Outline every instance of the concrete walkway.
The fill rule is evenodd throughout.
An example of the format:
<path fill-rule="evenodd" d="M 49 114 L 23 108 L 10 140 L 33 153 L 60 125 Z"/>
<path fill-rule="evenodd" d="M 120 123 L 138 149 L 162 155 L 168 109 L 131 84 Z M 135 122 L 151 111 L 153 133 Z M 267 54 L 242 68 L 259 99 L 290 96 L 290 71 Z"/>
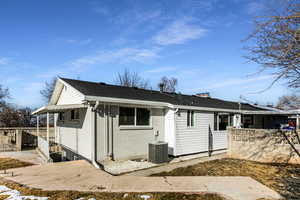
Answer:
<path fill-rule="evenodd" d="M 222 154 L 218 154 L 212 155 L 210 158 L 209 156 L 203 157 L 198 157 L 191 159 L 190 160 L 188 156 L 186 159 L 159 166 L 146 169 L 144 169 L 129 173 L 122 175 L 125 176 L 144 176 L 142 177 L 153 175 L 151 174 L 155 174 L 163 172 L 168 172 L 181 167 L 185 167 L 190 166 L 203 162 L 205 162 L 213 160 L 225 158 L 227 154 L 225 153 L 220 153 Z M 180 158 L 175 158 L 178 159 Z"/>
<path fill-rule="evenodd" d="M 248 177 L 170 177 L 150 177 L 122 176 L 116 177 L 108 174 L 101 170 L 96 169 L 87 162 L 85 161 L 72 161 L 73 162 L 50 163 L 52 164 L 39 165 L 9 170 L 14 172 L 14 177 L 1 174 L 4 178 L 24 184 L 30 187 L 40 188 L 46 190 L 67 190 L 109 192 L 186 192 L 197 193 L 202 192 L 217 193 L 229 199 L 238 200 L 256 200 L 260 198 L 277 199 L 281 198 L 279 194 L 258 182 Z"/>
<path fill-rule="evenodd" d="M 24 151 L 3 152 L 0 152 L 0 158 L 12 158 L 27 162 L 30 162 L 34 164 L 45 164 L 45 162 L 40 156 L 37 152 L 36 150 L 26 150 Z"/>

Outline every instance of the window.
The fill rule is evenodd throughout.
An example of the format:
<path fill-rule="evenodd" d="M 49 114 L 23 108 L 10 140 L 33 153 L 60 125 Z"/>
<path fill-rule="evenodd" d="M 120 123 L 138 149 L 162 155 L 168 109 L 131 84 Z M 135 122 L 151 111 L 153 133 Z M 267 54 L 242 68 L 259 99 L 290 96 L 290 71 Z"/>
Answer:
<path fill-rule="evenodd" d="M 136 111 L 136 125 L 147 126 L 151 125 L 150 124 L 150 111 L 148 109 L 142 108 L 137 108 Z"/>
<path fill-rule="evenodd" d="M 58 117 L 59 119 L 59 121 L 64 121 L 64 113 L 62 112 L 60 112 Z"/>
<path fill-rule="evenodd" d="M 124 107 L 120 107 L 119 110 L 119 126 L 150 126 L 150 110 L 145 108 L 140 108 Z"/>
<path fill-rule="evenodd" d="M 229 116 L 230 115 L 224 114 L 220 115 L 219 116 L 219 130 L 226 130 L 228 125 L 229 125 L 229 120 L 228 122 Z"/>
<path fill-rule="evenodd" d="M 194 127 L 194 111 L 192 111 L 188 110 L 187 113 L 187 126 L 190 127 Z"/>
<path fill-rule="evenodd" d="M 135 123 L 135 108 L 120 107 L 119 114 L 119 125 L 134 125 Z"/>
<path fill-rule="evenodd" d="M 215 131 L 222 130 L 226 130 L 229 125 L 229 121 L 231 117 L 230 118 L 229 114 L 225 113 L 214 113 L 214 129 Z"/>
<path fill-rule="evenodd" d="M 78 109 L 76 110 L 71 110 L 71 120 L 78 120 L 79 118 L 79 110 Z"/>
<path fill-rule="evenodd" d="M 242 115 L 242 120 L 244 128 L 248 128 L 254 124 L 254 122 L 253 115 Z"/>

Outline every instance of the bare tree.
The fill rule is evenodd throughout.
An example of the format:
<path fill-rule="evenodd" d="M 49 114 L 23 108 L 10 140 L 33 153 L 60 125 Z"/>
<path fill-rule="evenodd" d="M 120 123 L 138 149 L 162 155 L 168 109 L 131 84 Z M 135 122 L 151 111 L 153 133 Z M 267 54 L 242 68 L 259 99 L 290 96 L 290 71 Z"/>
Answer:
<path fill-rule="evenodd" d="M 169 78 L 165 76 L 163 77 L 162 77 L 158 85 L 159 89 L 161 87 L 163 88 L 161 88 L 163 92 L 169 92 L 171 93 L 176 92 L 176 88 L 177 88 L 178 81 L 177 79 L 173 77 Z"/>
<path fill-rule="evenodd" d="M 20 109 L 10 104 L 6 104 L 6 105 L 2 107 L 2 111 L 0 113 L 0 127 L 27 127 L 34 126 L 34 124 L 32 120 L 33 118 L 31 114 L 31 109 L 27 108 L 22 108 Z"/>
<path fill-rule="evenodd" d="M 276 7 L 279 9 L 270 9 L 270 15 L 256 18 L 255 23 L 256 27 L 254 31 L 247 39 L 253 44 L 246 48 L 249 53 L 246 57 L 249 60 L 257 63 L 262 66 L 261 71 L 264 71 L 270 69 L 274 77 L 273 83 L 269 88 L 276 82 L 281 79 L 287 81 L 288 87 L 297 88 L 300 86 L 300 13 L 300 5 L 299 0 L 289 0 L 281 2 L 284 5 Z"/>
<path fill-rule="evenodd" d="M 300 109 L 300 96 L 296 95 L 285 95 L 279 98 L 276 108 L 277 107 L 281 109 L 288 110 Z"/>
<path fill-rule="evenodd" d="M 122 86 L 133 87 L 135 87 L 145 89 L 150 89 L 151 87 L 149 81 L 148 81 L 144 79 L 136 72 L 130 72 L 130 70 L 126 68 L 123 73 L 118 73 L 118 75 L 116 79 L 115 78 L 115 83 Z"/>
<path fill-rule="evenodd" d="M 55 85 L 57 78 L 55 77 L 53 78 L 49 82 L 45 82 L 45 88 L 41 90 L 40 89 L 40 93 L 45 101 L 46 102 L 48 103 L 50 100 L 55 87 Z"/>
<path fill-rule="evenodd" d="M 6 104 L 6 101 L 9 97 L 9 90 L 8 88 L 4 88 L 1 84 L 0 87 L 0 108 Z"/>

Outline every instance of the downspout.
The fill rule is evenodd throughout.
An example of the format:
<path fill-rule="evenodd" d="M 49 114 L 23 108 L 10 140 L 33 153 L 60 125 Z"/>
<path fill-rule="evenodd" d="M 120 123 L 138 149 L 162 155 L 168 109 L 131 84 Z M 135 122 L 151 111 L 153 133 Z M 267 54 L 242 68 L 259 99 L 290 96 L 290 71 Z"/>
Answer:
<path fill-rule="evenodd" d="M 110 111 L 111 117 L 110 115 L 111 121 L 111 158 L 114 162 L 114 121 L 112 112 L 112 108 L 110 105 Z"/>
<path fill-rule="evenodd" d="M 176 116 L 179 110 L 179 108 L 176 108 L 174 112 L 174 126 L 173 124 L 174 128 L 174 153 L 173 151 L 174 156 L 177 156 L 177 134 L 176 123 L 177 123 L 176 120 L 177 122 L 176 118 L 177 120 Z"/>
<path fill-rule="evenodd" d="M 114 160 L 114 151 L 113 142 L 114 144 L 113 139 L 113 120 L 112 109 L 111 105 L 107 105 L 107 110 L 106 123 L 106 127 L 107 127 L 106 131 L 108 138 L 107 136 L 108 141 L 107 139 L 108 149 L 108 155 L 111 160 Z"/>
<path fill-rule="evenodd" d="M 92 133 L 93 134 L 92 139 L 92 143 L 93 147 L 92 151 L 92 163 L 96 168 L 100 169 L 104 168 L 98 164 L 97 159 L 97 109 L 99 106 L 99 101 L 96 101 L 96 104 L 92 107 L 91 112 L 93 113 L 91 113 L 93 117 L 91 119 L 95 121 L 91 124 L 93 125 L 92 130 L 93 130 Z"/>

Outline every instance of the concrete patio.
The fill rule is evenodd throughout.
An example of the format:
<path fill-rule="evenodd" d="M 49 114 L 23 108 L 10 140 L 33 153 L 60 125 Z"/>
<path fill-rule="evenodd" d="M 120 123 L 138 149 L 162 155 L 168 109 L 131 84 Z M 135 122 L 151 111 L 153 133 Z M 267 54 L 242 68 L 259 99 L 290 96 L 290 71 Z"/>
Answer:
<path fill-rule="evenodd" d="M 126 176 L 120 176 L 118 177 L 112 176 L 101 170 L 96 169 L 87 162 L 82 160 L 80 161 L 65 162 L 57 163 L 53 163 L 9 170 L 14 172 L 14 176 L 5 175 L 1 174 L 2 177 L 20 183 L 24 184 L 30 187 L 40 188 L 46 190 L 67 190 L 109 192 L 186 192 L 197 193 L 202 192 L 217 193 L 229 199 L 238 200 L 255 200 L 260 198 L 279 199 L 281 195 L 249 177 L 163 177 L 148 177 Z"/>
<path fill-rule="evenodd" d="M 35 164 L 44 164 L 46 163 L 42 157 L 38 154 L 36 150 L 28 150 L 24 151 L 20 151 L 4 152 L 0 152 L 0 158 L 8 158 L 6 157 L 17 159 L 22 161 L 29 162 Z"/>

